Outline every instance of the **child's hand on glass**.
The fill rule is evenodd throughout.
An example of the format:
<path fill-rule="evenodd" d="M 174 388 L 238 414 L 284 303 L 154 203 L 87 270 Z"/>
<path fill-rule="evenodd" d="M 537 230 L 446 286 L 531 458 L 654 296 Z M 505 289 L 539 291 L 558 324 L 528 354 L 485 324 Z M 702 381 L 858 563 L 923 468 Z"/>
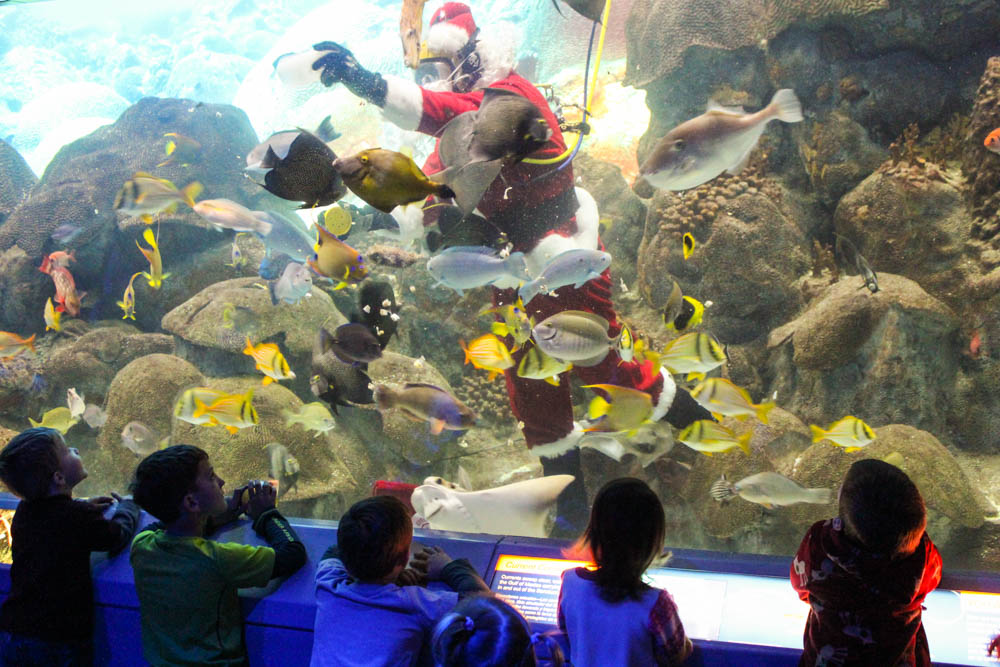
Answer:
<path fill-rule="evenodd" d="M 255 520 L 267 510 L 275 508 L 276 498 L 276 491 L 267 481 L 261 480 L 254 480 L 249 483 L 246 488 L 248 492 L 248 500 L 246 512 L 251 519 Z"/>

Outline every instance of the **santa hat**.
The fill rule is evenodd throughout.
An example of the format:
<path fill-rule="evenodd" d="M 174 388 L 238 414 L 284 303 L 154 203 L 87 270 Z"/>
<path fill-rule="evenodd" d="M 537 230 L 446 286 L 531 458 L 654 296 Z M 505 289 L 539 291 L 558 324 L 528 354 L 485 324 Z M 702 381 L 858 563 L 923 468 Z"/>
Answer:
<path fill-rule="evenodd" d="M 443 57 L 453 57 L 466 44 L 476 31 L 476 26 L 470 8 L 466 4 L 458 2 L 447 2 L 441 7 L 435 11 L 430 20 L 426 41 L 428 50 L 433 55 Z"/>

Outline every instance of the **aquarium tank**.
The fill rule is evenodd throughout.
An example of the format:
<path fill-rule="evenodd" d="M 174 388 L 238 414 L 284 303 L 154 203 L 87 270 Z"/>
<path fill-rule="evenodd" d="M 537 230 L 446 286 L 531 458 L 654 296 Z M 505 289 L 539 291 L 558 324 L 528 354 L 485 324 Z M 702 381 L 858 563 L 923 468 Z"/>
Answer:
<path fill-rule="evenodd" d="M 3 0 L 0 4 L 0 445 L 33 423 L 56 428 L 81 452 L 89 474 L 77 495 L 125 494 L 138 460 L 159 448 L 186 442 L 206 449 L 229 489 L 265 477 L 279 487 L 279 505 L 288 516 L 336 520 L 351 503 L 373 493 L 393 493 L 413 505 L 415 525 L 426 529 L 569 538 L 580 535 L 596 490 L 616 476 L 643 478 L 665 504 L 668 547 L 791 556 L 811 523 L 836 514 L 839 485 L 853 461 L 875 457 L 902 468 L 923 492 L 931 535 L 951 569 L 997 570 L 1000 550 L 1000 4 L 973 0 L 490 0 L 219 1 Z"/>

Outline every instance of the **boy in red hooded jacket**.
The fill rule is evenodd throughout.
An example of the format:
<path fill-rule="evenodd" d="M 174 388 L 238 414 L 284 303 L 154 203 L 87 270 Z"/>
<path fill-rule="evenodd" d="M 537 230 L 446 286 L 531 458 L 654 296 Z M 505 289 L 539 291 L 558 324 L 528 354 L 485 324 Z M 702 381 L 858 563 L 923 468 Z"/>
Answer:
<path fill-rule="evenodd" d="M 920 666 L 932 664 L 921 617 L 923 599 L 940 583 L 942 560 L 926 532 L 926 512 L 920 492 L 903 471 L 879 459 L 865 459 L 852 464 L 839 491 L 839 517 L 815 523 L 806 533 L 790 569 L 791 582 L 801 599 L 810 605 L 800 666 Z"/>

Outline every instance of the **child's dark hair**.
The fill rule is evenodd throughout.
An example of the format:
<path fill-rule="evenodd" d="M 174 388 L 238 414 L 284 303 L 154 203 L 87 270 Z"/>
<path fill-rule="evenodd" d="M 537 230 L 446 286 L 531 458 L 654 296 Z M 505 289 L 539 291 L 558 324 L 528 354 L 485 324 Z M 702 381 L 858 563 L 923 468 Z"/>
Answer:
<path fill-rule="evenodd" d="M 390 496 L 373 496 L 357 502 L 340 518 L 337 535 L 337 543 L 344 566 L 353 577 L 363 581 L 377 580 L 387 576 L 401 561 L 404 565 L 408 559 L 410 542 L 412 538 L 412 523 L 406 506 L 397 498 Z"/>
<path fill-rule="evenodd" d="M 181 517 L 181 504 L 185 496 L 192 491 L 196 483 L 199 464 L 208 458 L 208 454 L 203 450 L 195 446 L 182 444 L 168 447 L 150 454 L 139 463 L 130 487 L 136 503 L 154 517 L 166 523 L 170 523 Z"/>
<path fill-rule="evenodd" d="M 646 588 L 641 579 L 642 575 L 652 562 L 662 551 L 665 537 L 665 517 L 660 500 L 644 481 L 633 478 L 619 478 L 606 483 L 598 492 L 594 501 L 588 526 L 577 547 L 585 553 L 588 549 L 598 567 L 595 576 L 603 598 L 614 603 L 629 598 L 638 599 Z"/>
<path fill-rule="evenodd" d="M 532 635 L 529 627 L 521 615 L 504 601 L 489 595 L 478 595 L 463 599 L 452 611 L 440 619 L 433 632 L 431 642 L 432 655 L 436 667 L 533 667 L 537 664 L 535 650 L 536 645 L 547 659 L 547 664 L 557 666 L 563 665 L 563 656 L 558 644 L 554 639 L 541 635 Z"/>
<path fill-rule="evenodd" d="M 54 473 L 60 470 L 58 447 L 61 438 L 58 430 L 42 427 L 33 427 L 23 431 L 10 440 L 0 453 L 0 480 L 16 495 L 26 500 L 36 500 L 48 495 Z"/>
<path fill-rule="evenodd" d="M 904 472 L 895 466 L 877 459 L 864 459 L 854 463 L 846 474 L 840 495 L 839 514 L 849 534 L 873 552 L 892 556 L 910 554 L 918 544 L 926 528 L 926 514 L 924 502 L 918 489 Z"/>

